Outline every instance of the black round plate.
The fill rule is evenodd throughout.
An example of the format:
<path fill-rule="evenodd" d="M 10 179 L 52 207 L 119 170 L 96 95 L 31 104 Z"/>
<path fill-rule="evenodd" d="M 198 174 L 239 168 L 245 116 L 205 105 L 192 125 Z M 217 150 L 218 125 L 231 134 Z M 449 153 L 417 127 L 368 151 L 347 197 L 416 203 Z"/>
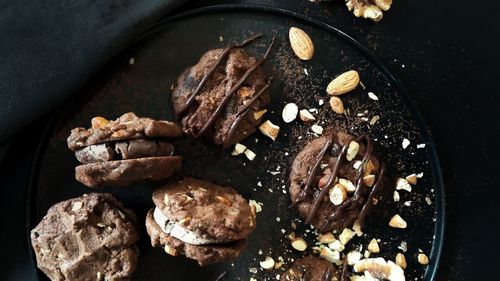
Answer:
<path fill-rule="evenodd" d="M 221 273 L 226 272 L 224 280 L 249 280 L 251 276 L 261 280 L 274 280 L 283 270 L 263 272 L 258 263 L 270 255 L 276 260 L 281 257 L 287 262 L 304 254 L 293 250 L 286 236 L 292 232 L 303 237 L 313 246 L 316 235 L 309 226 L 304 226 L 295 209 L 289 208 L 288 173 L 295 154 L 312 138 L 311 125 L 297 120 L 288 125 L 282 121 L 281 112 L 285 103 L 294 102 L 302 109 L 318 109 L 314 112 L 323 128 L 331 125 L 354 134 L 368 133 L 375 141 L 379 156 L 388 164 L 389 170 L 386 191 L 368 221 L 366 235 L 352 240 L 344 252 L 354 249 L 365 249 L 371 237 L 380 239 L 381 256 L 393 260 L 402 241 L 407 243 L 407 280 L 433 279 L 439 259 L 444 224 L 443 189 L 439 165 L 433 145 L 422 121 L 400 84 L 381 63 L 363 47 L 337 29 L 293 13 L 282 10 L 251 7 L 224 6 L 202 9 L 168 19 L 143 36 L 109 63 L 83 91 L 59 110 L 42 141 L 34 168 L 29 203 L 27 232 L 37 224 L 54 203 L 93 191 L 74 180 L 74 171 L 77 161 L 65 144 L 71 128 L 88 125 L 92 116 L 102 116 L 112 119 L 130 110 L 141 116 L 173 120 L 170 98 L 170 87 L 184 69 L 194 64 L 205 51 L 241 41 L 250 35 L 260 32 L 265 36 L 246 49 L 257 57 L 261 56 L 274 35 L 278 39 L 269 60 L 263 65 L 267 73 L 275 78 L 272 87 L 272 104 L 265 117 L 282 128 L 275 143 L 258 132 L 242 142 L 258 156 L 251 162 L 243 156 L 231 157 L 231 152 L 201 141 L 180 140 L 176 142 L 177 154 L 182 155 L 184 175 L 233 186 L 245 197 L 263 203 L 263 211 L 258 214 L 256 230 L 249 239 L 249 245 L 241 257 L 231 262 L 201 268 L 194 262 L 181 257 L 170 257 L 159 248 L 152 248 L 142 223 L 139 266 L 135 276 L 135 280 L 215 280 Z M 366 88 L 360 87 L 353 92 L 342 96 L 349 115 L 335 115 L 331 111 L 325 89 L 329 81 L 338 74 L 351 69 L 357 69 Z M 152 208 L 151 193 L 158 184 L 148 183 L 120 189 L 106 188 L 97 191 L 113 193 L 144 218 L 148 209 Z M 288 42 L 288 31 L 291 26 L 301 27 L 311 36 L 316 50 L 312 61 L 303 62 L 294 57 Z M 413 173 L 424 173 L 411 193 L 401 192 L 401 202 L 394 202 L 392 198 L 396 178 Z M 408 228 L 404 230 L 388 228 L 388 221 L 396 212 L 408 221 Z M 431 262 L 426 268 L 415 261 L 420 250 L 429 255 Z M 381 119 L 372 126 L 368 122 L 378 114 Z M 404 150 L 401 143 L 406 137 L 411 144 Z M 369 98 L 367 92 L 374 92 L 378 101 Z M 44 274 L 39 273 L 40 280 L 46 280 Z M 417 144 L 425 144 L 425 148 L 417 148 Z M 299 225 L 295 230 L 291 224 Z"/>

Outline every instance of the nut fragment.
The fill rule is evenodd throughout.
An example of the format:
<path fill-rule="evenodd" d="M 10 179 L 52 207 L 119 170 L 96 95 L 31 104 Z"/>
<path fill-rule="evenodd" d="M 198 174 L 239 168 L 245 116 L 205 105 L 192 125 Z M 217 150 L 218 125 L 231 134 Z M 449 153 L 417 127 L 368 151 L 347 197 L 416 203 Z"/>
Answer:
<path fill-rule="evenodd" d="M 347 192 L 353 192 L 355 191 L 355 187 L 353 183 L 349 180 L 342 178 L 340 178 L 339 181 L 340 184 L 343 185 Z"/>
<path fill-rule="evenodd" d="M 319 189 L 323 189 L 326 185 L 330 176 L 331 175 L 327 174 L 320 178 L 320 179 L 318 183 L 318 187 Z"/>
<path fill-rule="evenodd" d="M 317 134 L 320 135 L 323 133 L 323 127 L 318 125 L 312 125 L 311 128 L 312 131 Z"/>
<path fill-rule="evenodd" d="M 347 257 L 347 262 L 349 265 L 353 265 L 358 262 L 361 258 L 362 256 L 360 252 L 356 251 L 352 251 L 348 253 L 346 259 Z"/>
<path fill-rule="evenodd" d="M 242 98 L 250 97 L 253 93 L 254 91 L 249 87 L 243 86 L 237 91 L 237 95 L 241 97 Z"/>
<path fill-rule="evenodd" d="M 363 182 L 368 186 L 373 186 L 373 185 L 375 181 L 375 175 L 368 175 L 363 177 Z"/>
<path fill-rule="evenodd" d="M 335 263 L 339 261 L 340 259 L 340 254 L 338 251 L 334 251 L 326 247 L 320 251 L 320 257 L 332 263 Z"/>
<path fill-rule="evenodd" d="M 329 248 L 335 251 L 342 252 L 345 248 L 345 246 L 338 240 L 333 241 L 332 243 L 328 244 L 328 248 Z"/>
<path fill-rule="evenodd" d="M 360 78 L 358 72 L 354 70 L 350 70 L 340 75 L 331 81 L 328 85 L 326 90 L 329 95 L 335 95 L 335 96 L 344 94 L 349 92 L 356 88 L 360 82 Z"/>
<path fill-rule="evenodd" d="M 266 136 L 270 138 L 274 141 L 275 141 L 279 133 L 280 129 L 280 127 L 274 124 L 269 120 L 264 121 L 259 127 L 259 130 Z"/>
<path fill-rule="evenodd" d="M 260 213 L 262 211 L 262 207 L 261 204 L 260 204 L 256 201 L 251 199 L 250 201 L 249 199 L 249 205 L 251 206 L 252 210 L 255 213 L 253 214 L 257 213 Z"/>
<path fill-rule="evenodd" d="M 372 92 L 368 92 L 368 97 L 373 100 L 378 101 L 378 97 Z"/>
<path fill-rule="evenodd" d="M 377 21 L 381 20 L 383 16 L 383 14 L 381 10 L 378 6 L 372 5 L 368 5 L 370 6 L 366 6 L 364 11 L 363 12 L 363 17 L 369 19 L 373 19 L 371 20 Z"/>
<path fill-rule="evenodd" d="M 101 272 L 97 272 L 96 277 L 97 281 L 102 281 L 103 279 L 103 274 Z"/>
<path fill-rule="evenodd" d="M 232 207 L 232 204 L 230 200 L 223 196 L 216 196 L 216 198 L 215 196 L 216 200 L 230 207 L 231 205 Z"/>
<path fill-rule="evenodd" d="M 180 220 L 179 221 L 178 223 L 182 225 L 186 225 L 190 222 L 192 218 L 188 216 L 189 217 L 186 217 Z"/>
<path fill-rule="evenodd" d="M 257 120 L 259 120 L 267 111 L 268 110 L 264 109 L 259 111 L 254 111 L 253 116 L 254 114 L 254 119 Z"/>
<path fill-rule="evenodd" d="M 376 116 L 373 116 L 371 120 L 370 119 L 369 124 L 373 126 L 380 118 L 380 116 L 378 115 L 374 115 Z"/>
<path fill-rule="evenodd" d="M 125 130 L 124 129 L 120 129 L 120 130 L 114 132 L 111 136 L 111 137 L 115 138 L 119 138 L 125 136 L 127 134 Z"/>
<path fill-rule="evenodd" d="M 346 159 L 349 161 L 351 161 L 355 158 L 358 153 L 359 149 L 359 143 L 358 143 L 355 141 L 351 141 L 349 144 L 347 151 Z"/>
<path fill-rule="evenodd" d="M 410 141 L 408 139 L 404 138 L 402 142 L 402 146 L 404 150 L 405 149 L 410 145 Z"/>
<path fill-rule="evenodd" d="M 396 214 L 391 219 L 389 223 L 389 227 L 390 226 L 394 228 L 398 228 L 403 229 L 407 227 L 407 223 L 400 215 Z"/>
<path fill-rule="evenodd" d="M 316 118 L 306 109 L 301 109 L 299 113 L 300 119 L 305 122 L 311 122 L 316 120 Z"/>
<path fill-rule="evenodd" d="M 109 121 L 106 119 L 102 117 L 99 116 L 97 117 L 92 118 L 91 123 L 92 128 L 96 129 L 97 128 L 101 128 L 109 124 Z"/>
<path fill-rule="evenodd" d="M 400 200 L 400 196 L 398 191 L 394 191 L 393 196 L 394 203 L 395 202 L 399 202 Z"/>
<path fill-rule="evenodd" d="M 303 238 L 299 237 L 295 237 L 291 242 L 292 247 L 296 250 L 299 251 L 304 251 L 307 249 L 307 245 L 306 241 Z"/>
<path fill-rule="evenodd" d="M 402 268 L 402 269 L 406 269 L 407 265 L 406 259 L 404 255 L 405 254 L 400 253 L 399 252 L 396 256 L 395 260 L 396 264 Z"/>
<path fill-rule="evenodd" d="M 259 263 L 262 268 L 266 270 L 270 270 L 274 268 L 275 262 L 273 258 L 268 256 L 264 261 L 260 261 Z"/>
<path fill-rule="evenodd" d="M 329 196 L 331 203 L 332 203 L 336 206 L 340 205 L 343 203 L 347 196 L 347 193 L 345 189 L 342 184 L 337 183 L 336 185 L 329 190 Z"/>
<path fill-rule="evenodd" d="M 400 178 L 399 177 L 396 183 L 396 190 L 404 190 L 410 192 L 411 192 L 412 188 L 411 186 L 406 179 Z"/>
<path fill-rule="evenodd" d="M 419 263 L 423 265 L 427 265 L 429 263 L 429 259 L 428 259 L 427 255 L 426 255 L 423 253 L 419 253 L 417 259 Z"/>
<path fill-rule="evenodd" d="M 292 49 L 297 56 L 302 60 L 310 60 L 314 53 L 314 47 L 313 43 L 311 39 L 306 32 L 301 29 L 295 27 L 291 27 L 289 31 L 289 38 Z"/>
<path fill-rule="evenodd" d="M 339 236 L 339 239 L 343 245 L 345 245 L 355 236 L 355 232 L 354 232 L 350 229 L 349 228 L 345 228 Z"/>
<path fill-rule="evenodd" d="M 359 220 L 356 220 L 353 225 L 352 229 L 353 229 L 357 236 L 362 236 L 363 234 L 362 229 L 361 231 L 361 226 L 358 221 Z"/>
<path fill-rule="evenodd" d="M 246 146 L 242 144 L 238 143 L 237 142 L 231 154 L 232 156 L 236 156 L 241 154 L 246 150 Z"/>
<path fill-rule="evenodd" d="M 381 10 L 386 11 L 390 9 L 392 2 L 392 0 L 374 0 L 374 2 Z"/>
<path fill-rule="evenodd" d="M 333 242 L 337 240 L 335 238 L 333 234 L 334 233 L 328 232 L 320 235 L 319 239 L 319 243 L 324 244 L 328 244 Z"/>
<path fill-rule="evenodd" d="M 369 244 L 367 248 L 368 248 L 368 250 L 372 253 L 379 253 L 380 251 L 379 245 L 376 239 L 372 239 Z"/>
<path fill-rule="evenodd" d="M 368 273 L 371 277 L 382 280 L 399 281 L 405 281 L 404 270 L 392 261 L 387 261 L 383 258 L 379 257 L 380 258 L 371 258 L 363 259 L 355 263 L 353 268 L 355 272 L 363 272 Z"/>
<path fill-rule="evenodd" d="M 72 211 L 77 211 L 81 209 L 83 207 L 84 203 L 80 201 L 76 201 L 73 205 L 72 207 Z"/>
<path fill-rule="evenodd" d="M 167 245 L 165 245 L 164 248 L 165 252 L 170 255 L 172 256 L 176 256 L 178 255 L 177 251 L 173 248 Z"/>
<path fill-rule="evenodd" d="M 333 96 L 330 99 L 329 103 L 333 111 L 338 114 L 343 114 L 345 111 L 344 106 L 342 101 L 339 97 Z"/>
<path fill-rule="evenodd" d="M 255 159 L 256 155 L 254 152 L 249 149 L 246 149 L 244 152 L 245 156 L 251 161 L 253 161 Z"/>
<path fill-rule="evenodd" d="M 285 123 L 289 123 L 295 120 L 297 116 L 298 112 L 298 106 L 294 103 L 289 103 L 285 105 L 282 112 L 282 117 Z"/>
<path fill-rule="evenodd" d="M 417 178 L 416 174 L 411 174 L 409 175 L 405 178 L 408 183 L 412 185 L 416 185 L 417 183 Z"/>

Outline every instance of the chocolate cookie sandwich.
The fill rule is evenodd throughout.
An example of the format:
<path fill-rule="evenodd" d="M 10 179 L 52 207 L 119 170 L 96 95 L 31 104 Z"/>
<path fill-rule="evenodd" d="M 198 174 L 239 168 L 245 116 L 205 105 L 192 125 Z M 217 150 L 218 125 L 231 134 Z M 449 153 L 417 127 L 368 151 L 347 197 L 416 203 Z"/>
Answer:
<path fill-rule="evenodd" d="M 384 171 L 384 167 L 374 154 L 372 142 L 367 135 L 355 137 L 345 133 L 333 131 L 330 128 L 329 132 L 318 138 L 311 141 L 294 159 L 290 176 L 291 185 L 289 190 L 291 195 L 292 205 L 297 207 L 300 215 L 304 217 L 306 222 L 311 224 L 322 232 L 335 229 L 341 230 L 347 227 L 352 227 L 356 220 L 363 228 L 366 215 L 376 201 L 376 196 L 382 187 L 381 182 Z"/>
<path fill-rule="evenodd" d="M 36 255 L 37 266 L 52 280 L 129 280 L 136 268 L 139 253 L 136 243 L 140 238 L 136 230 L 136 215 L 110 194 L 90 193 L 77 198 L 70 199 L 53 205 L 42 220 L 31 232 L 31 243 Z"/>
<path fill-rule="evenodd" d="M 339 275 L 336 267 L 331 263 L 323 259 L 312 256 L 305 256 L 305 257 L 297 259 L 288 270 L 285 271 L 281 276 L 280 281 L 339 281 Z"/>
<path fill-rule="evenodd" d="M 231 188 L 223 187 L 207 182 L 190 178 L 181 181 L 169 184 L 154 191 L 152 198 L 156 207 L 148 212 L 146 219 L 146 226 L 153 247 L 162 246 L 168 254 L 173 256 L 182 255 L 197 261 L 200 266 L 226 261 L 238 257 L 245 247 L 246 239 L 255 227 L 255 213 L 244 198 Z"/>
<path fill-rule="evenodd" d="M 101 117 L 93 117 L 92 122 L 92 127 L 88 129 L 80 128 L 73 129 L 67 140 L 68 147 L 75 152 L 75 157 L 83 164 L 76 167 L 76 179 L 89 187 L 94 187 L 106 185 L 124 186 L 139 180 L 159 180 L 167 178 L 181 169 L 181 156 L 172 156 L 174 152 L 174 147 L 167 139 L 183 136 L 181 128 L 172 122 L 155 120 L 150 118 L 137 117 L 134 113 L 129 112 L 124 114 L 115 120 L 109 121 Z"/>
<path fill-rule="evenodd" d="M 263 56 L 258 59 L 249 55 L 243 48 L 261 36 L 257 35 L 239 44 L 232 45 L 222 49 L 216 49 L 206 52 L 200 59 L 197 64 L 185 70 L 178 79 L 172 93 L 172 100 L 176 115 L 181 119 L 184 132 L 195 138 L 204 136 L 218 145 L 222 145 L 226 148 L 244 139 L 253 133 L 259 125 L 270 99 L 268 88 L 271 79 L 267 79 L 261 66 L 269 55 L 274 42 L 274 38 Z"/>

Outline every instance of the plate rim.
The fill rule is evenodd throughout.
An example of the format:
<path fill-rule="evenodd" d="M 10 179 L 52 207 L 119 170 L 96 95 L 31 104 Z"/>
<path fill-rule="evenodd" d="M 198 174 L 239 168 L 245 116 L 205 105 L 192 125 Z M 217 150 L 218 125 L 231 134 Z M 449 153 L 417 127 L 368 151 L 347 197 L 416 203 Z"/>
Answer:
<path fill-rule="evenodd" d="M 355 47 L 366 57 L 373 61 L 383 74 L 398 91 L 398 95 L 406 106 L 426 144 L 427 156 L 432 164 L 431 170 L 435 174 L 434 179 L 437 184 L 435 191 L 436 222 L 434 228 L 434 237 L 431 248 L 430 256 L 432 262 L 424 273 L 424 280 L 435 280 L 440 263 L 444 244 L 444 237 L 446 224 L 445 213 L 445 187 L 442 170 L 432 135 L 417 107 L 412 101 L 408 92 L 401 81 L 391 71 L 382 60 L 366 47 L 349 35 L 334 26 L 317 19 L 287 9 L 261 5 L 239 4 L 223 4 L 207 6 L 186 11 L 172 16 L 168 16 L 158 21 L 127 44 L 107 60 L 103 62 L 101 67 L 90 77 L 94 77 L 96 73 L 125 51 L 146 37 L 158 31 L 166 25 L 192 17 L 203 16 L 208 14 L 233 12 L 244 13 L 256 13 L 289 18 L 321 29 L 336 36 Z M 47 136 L 55 129 L 55 124 L 65 104 L 71 101 L 71 96 L 53 111 L 44 129 L 36 150 L 31 167 L 26 195 L 26 211 L 25 222 L 27 247 L 32 264 L 36 265 L 36 260 L 32 248 L 30 234 L 34 218 L 32 204 L 32 199 L 35 192 L 35 184 L 42 158 L 42 152 L 48 142 Z M 39 278 L 39 270 L 35 267 L 36 274 Z"/>

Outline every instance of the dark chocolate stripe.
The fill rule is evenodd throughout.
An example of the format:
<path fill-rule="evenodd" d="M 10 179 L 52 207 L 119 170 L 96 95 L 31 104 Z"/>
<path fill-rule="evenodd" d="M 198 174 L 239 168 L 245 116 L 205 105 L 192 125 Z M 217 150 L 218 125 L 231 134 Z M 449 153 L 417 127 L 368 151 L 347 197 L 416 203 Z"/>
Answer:
<path fill-rule="evenodd" d="M 309 173 L 304 187 L 301 191 L 301 192 L 295 201 L 293 202 L 292 207 L 304 200 L 306 195 L 308 195 L 315 175 L 326 152 L 330 147 L 333 143 L 332 139 L 330 138 L 325 145 L 316 158 L 315 164 L 312 169 Z"/>
<path fill-rule="evenodd" d="M 363 228 L 365 219 L 368 212 L 372 205 L 373 207 L 373 203 L 372 201 L 374 197 L 379 190 L 381 185 L 380 184 L 383 174 L 385 170 L 385 165 L 382 163 L 377 174 L 377 178 L 376 182 L 372 188 L 372 189 L 358 216 L 358 221 L 361 227 Z"/>
<path fill-rule="evenodd" d="M 195 97 L 199 94 L 212 74 L 214 73 L 216 69 L 229 54 L 232 49 L 237 48 L 241 48 L 247 45 L 257 39 L 263 36 L 259 33 L 247 39 L 241 43 L 230 46 L 225 48 L 219 55 L 217 59 L 209 70 L 201 80 L 195 90 L 191 95 L 186 102 L 184 106 L 181 107 L 176 114 L 178 116 L 182 116 L 193 103 L 195 101 Z"/>
<path fill-rule="evenodd" d="M 311 274 L 309 270 L 309 268 L 304 265 L 302 265 L 301 270 L 301 274 L 302 272 L 300 279 L 300 281 L 307 281 L 309 278 Z"/>
<path fill-rule="evenodd" d="M 272 76 L 271 78 L 269 78 L 267 83 L 259 90 L 259 92 L 254 95 L 251 100 L 250 100 L 237 112 L 236 117 L 229 129 L 223 141 L 223 148 L 228 148 L 230 144 L 237 127 L 241 121 L 246 115 L 251 108 L 251 107 L 258 99 L 269 87 L 272 80 Z"/>
<path fill-rule="evenodd" d="M 322 277 L 322 281 L 331 281 L 333 277 L 334 269 L 332 264 L 329 264 L 329 266 L 327 270 Z"/>
<path fill-rule="evenodd" d="M 350 279 L 348 275 L 348 267 L 347 258 L 348 257 L 344 258 L 342 268 L 342 272 L 340 277 L 340 281 L 349 281 Z"/>
<path fill-rule="evenodd" d="M 262 65 L 269 55 L 276 38 L 274 37 L 271 43 L 265 53 L 263 57 L 255 64 L 245 72 L 245 73 L 238 81 L 228 92 L 224 97 L 217 107 L 215 111 L 209 118 L 205 124 L 201 129 L 194 137 L 196 139 L 203 135 L 214 122 L 218 117 L 221 113 L 226 104 L 230 99 L 235 92 L 239 89 L 248 78 L 256 69 Z"/>
<path fill-rule="evenodd" d="M 347 153 L 348 145 L 350 144 L 347 144 L 342 147 L 341 153 L 339 155 L 331 173 L 329 179 L 328 177 L 327 183 L 320 193 L 314 200 L 313 206 L 312 207 L 307 218 L 306 219 L 306 223 L 310 223 L 315 216 L 323 199 L 329 191 L 329 190 L 333 184 L 337 175 L 337 173 L 343 159 Z"/>

